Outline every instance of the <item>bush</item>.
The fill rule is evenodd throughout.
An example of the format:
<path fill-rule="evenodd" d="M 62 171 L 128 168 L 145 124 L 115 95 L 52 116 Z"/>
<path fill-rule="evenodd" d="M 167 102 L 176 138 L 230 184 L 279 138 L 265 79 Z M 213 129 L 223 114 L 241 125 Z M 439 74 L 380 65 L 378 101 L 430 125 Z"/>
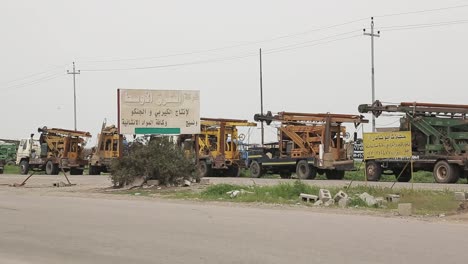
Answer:
<path fill-rule="evenodd" d="M 176 145 L 170 137 L 153 137 L 148 140 L 141 139 L 132 143 L 128 150 L 128 154 L 120 159 L 114 160 L 111 166 L 111 182 L 116 186 L 121 187 L 133 182 L 137 177 L 143 177 L 147 180 L 152 179 L 158 180 L 162 183 L 176 183 L 185 179 L 191 178 L 195 170 L 195 165 L 193 161 L 187 158 L 181 148 Z"/>

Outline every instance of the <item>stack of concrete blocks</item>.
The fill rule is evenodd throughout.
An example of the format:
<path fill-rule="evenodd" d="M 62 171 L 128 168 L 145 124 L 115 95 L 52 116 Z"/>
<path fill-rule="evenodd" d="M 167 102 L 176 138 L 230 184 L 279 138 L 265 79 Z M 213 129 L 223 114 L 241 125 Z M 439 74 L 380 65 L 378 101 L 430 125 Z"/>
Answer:
<path fill-rule="evenodd" d="M 314 202 L 314 203 L 318 200 L 318 196 L 316 195 L 314 195 L 302 193 L 301 192 L 300 197 L 302 200 L 303 201 L 310 202 Z"/>
<path fill-rule="evenodd" d="M 323 205 L 328 206 L 333 205 L 335 201 L 332 197 L 330 191 L 326 189 L 320 189 L 319 192 L 319 199 L 322 201 Z"/>
<path fill-rule="evenodd" d="M 347 207 L 349 205 L 350 201 L 350 199 L 346 193 L 341 190 L 334 196 L 333 200 L 338 203 L 339 206 L 343 208 Z"/>

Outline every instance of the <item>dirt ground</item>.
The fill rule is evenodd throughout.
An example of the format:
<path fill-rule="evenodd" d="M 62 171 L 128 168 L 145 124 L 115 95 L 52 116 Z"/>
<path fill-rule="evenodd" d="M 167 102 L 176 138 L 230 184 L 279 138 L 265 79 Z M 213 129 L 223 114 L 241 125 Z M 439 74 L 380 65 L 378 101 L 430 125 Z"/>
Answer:
<path fill-rule="evenodd" d="M 273 208 L 280 210 L 305 210 L 336 214 L 367 215 L 386 217 L 403 218 L 394 211 L 375 210 L 366 208 L 343 208 L 333 207 L 331 208 L 307 206 L 300 203 L 291 205 L 287 204 L 245 203 L 240 203 L 225 201 L 210 201 L 179 199 L 170 199 L 164 193 L 190 190 L 196 192 L 202 191 L 207 185 L 194 184 L 189 187 L 172 187 L 160 186 L 162 187 L 141 188 L 142 191 L 150 191 L 150 195 L 146 196 L 137 196 L 129 194 L 122 194 L 123 189 L 115 189 L 111 187 L 111 183 L 107 176 L 68 176 L 72 186 L 55 187 L 54 184 L 60 186 L 67 183 L 67 179 L 63 176 L 54 176 L 36 175 L 30 178 L 23 187 L 11 187 L 12 185 L 21 183 L 26 177 L 21 175 L 0 175 L 0 192 L 15 195 L 33 195 L 63 197 L 82 197 L 98 199 L 125 200 L 163 200 L 175 203 L 209 203 L 233 207 Z M 413 216 L 412 218 L 424 221 L 446 221 L 468 223 L 468 203 L 466 202 L 460 206 L 459 211 L 438 217 L 432 216 Z M 220 182 L 219 178 L 209 182 Z M 139 192 L 135 188 L 132 192 Z"/>

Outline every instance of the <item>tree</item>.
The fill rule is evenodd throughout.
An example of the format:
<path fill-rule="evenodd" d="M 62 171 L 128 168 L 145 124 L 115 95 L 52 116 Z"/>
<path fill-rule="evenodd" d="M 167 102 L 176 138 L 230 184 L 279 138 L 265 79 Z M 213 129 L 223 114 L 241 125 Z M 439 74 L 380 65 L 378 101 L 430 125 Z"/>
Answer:
<path fill-rule="evenodd" d="M 163 183 L 176 183 L 194 177 L 195 165 L 194 161 L 185 155 L 182 149 L 176 145 L 170 137 L 152 137 L 148 140 L 142 139 L 137 140 L 130 145 L 128 150 L 128 154 L 120 159 L 114 160 L 111 166 L 111 180 L 115 186 L 122 187 L 133 182 L 136 178 L 141 177 L 147 180 L 152 179 L 156 179 Z"/>

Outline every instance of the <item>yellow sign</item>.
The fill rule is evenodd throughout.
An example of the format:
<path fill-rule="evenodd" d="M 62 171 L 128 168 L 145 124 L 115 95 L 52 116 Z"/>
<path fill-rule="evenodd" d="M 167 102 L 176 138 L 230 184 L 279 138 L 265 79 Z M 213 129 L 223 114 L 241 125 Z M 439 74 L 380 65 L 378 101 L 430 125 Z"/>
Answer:
<path fill-rule="evenodd" d="M 399 132 L 391 132 L 369 133 L 364 133 L 363 137 L 364 151 L 364 160 L 372 159 L 397 158 L 409 158 L 412 156 L 411 131 L 401 131 Z"/>

